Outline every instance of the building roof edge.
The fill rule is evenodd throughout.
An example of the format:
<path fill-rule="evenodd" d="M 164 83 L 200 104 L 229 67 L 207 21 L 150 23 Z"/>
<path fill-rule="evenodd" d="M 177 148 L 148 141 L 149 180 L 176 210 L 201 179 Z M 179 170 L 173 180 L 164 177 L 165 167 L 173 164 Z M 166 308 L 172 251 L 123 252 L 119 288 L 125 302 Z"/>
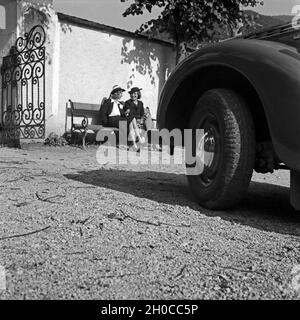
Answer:
<path fill-rule="evenodd" d="M 127 36 L 140 39 L 146 40 L 163 45 L 171 47 L 174 47 L 174 43 L 162 40 L 149 37 L 148 36 L 136 33 L 122 29 L 106 25 L 77 17 L 68 15 L 63 13 L 57 12 L 57 14 L 59 21 L 63 21 L 71 23 L 76 25 L 85 27 L 96 30 L 99 30 L 116 34 L 117 35 Z"/>

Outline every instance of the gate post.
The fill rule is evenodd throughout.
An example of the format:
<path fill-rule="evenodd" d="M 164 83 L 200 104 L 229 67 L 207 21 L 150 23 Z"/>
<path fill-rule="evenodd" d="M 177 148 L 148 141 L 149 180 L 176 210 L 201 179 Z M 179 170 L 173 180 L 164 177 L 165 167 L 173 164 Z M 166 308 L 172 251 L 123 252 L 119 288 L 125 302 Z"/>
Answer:
<path fill-rule="evenodd" d="M 4 21 L 1 25 L 0 30 L 0 69 L 2 65 L 2 60 L 4 56 L 8 55 L 10 49 L 14 44 L 16 40 L 17 36 L 17 0 L 0 0 L 1 14 L 0 19 L 3 19 L 4 15 Z M 2 130 L 1 120 L 2 112 L 2 104 L 1 100 L 2 94 L 2 77 L 0 72 L 0 145 L 4 143 L 3 139 Z"/>
<path fill-rule="evenodd" d="M 58 92 L 58 82 L 54 81 L 54 75 L 58 74 L 57 66 L 54 61 L 58 61 L 56 55 L 58 54 L 56 48 L 59 34 L 58 22 L 58 18 L 53 6 L 53 0 L 23 0 L 18 2 L 18 22 L 18 36 L 24 35 L 24 33 L 29 31 L 34 25 L 40 25 L 44 28 L 46 35 L 45 50 L 45 131 L 44 136 L 46 137 L 52 131 L 51 124 L 54 111 L 58 104 L 55 93 Z"/>

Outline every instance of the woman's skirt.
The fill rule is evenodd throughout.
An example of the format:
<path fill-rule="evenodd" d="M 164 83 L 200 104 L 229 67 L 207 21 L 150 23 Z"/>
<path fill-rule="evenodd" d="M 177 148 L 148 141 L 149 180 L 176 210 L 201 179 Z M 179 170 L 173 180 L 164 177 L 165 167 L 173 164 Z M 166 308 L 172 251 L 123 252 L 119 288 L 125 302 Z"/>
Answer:
<path fill-rule="evenodd" d="M 119 116 L 110 116 L 112 117 L 108 117 L 108 121 L 107 126 L 111 127 L 115 127 L 119 128 L 121 120 L 122 122 L 126 122 L 127 130 L 129 129 L 129 126 L 133 119 L 132 117 L 128 116 L 129 117 Z"/>

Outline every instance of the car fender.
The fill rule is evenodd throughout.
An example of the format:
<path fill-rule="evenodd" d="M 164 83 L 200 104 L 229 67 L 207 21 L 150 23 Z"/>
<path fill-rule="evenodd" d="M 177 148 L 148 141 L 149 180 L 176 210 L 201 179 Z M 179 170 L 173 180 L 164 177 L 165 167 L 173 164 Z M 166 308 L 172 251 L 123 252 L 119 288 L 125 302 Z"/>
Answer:
<path fill-rule="evenodd" d="M 196 51 L 176 67 L 165 84 L 160 95 L 158 110 L 158 118 L 159 128 L 163 128 L 166 120 L 166 112 L 168 108 L 173 108 L 170 104 L 172 97 L 182 82 L 194 72 L 210 66 L 226 66 L 234 69 L 246 77 L 256 91 L 262 103 L 268 123 L 272 140 L 275 150 L 282 162 L 286 163 L 289 167 L 300 172 L 300 55 L 295 48 L 282 44 L 274 42 L 259 40 L 234 39 Z"/>

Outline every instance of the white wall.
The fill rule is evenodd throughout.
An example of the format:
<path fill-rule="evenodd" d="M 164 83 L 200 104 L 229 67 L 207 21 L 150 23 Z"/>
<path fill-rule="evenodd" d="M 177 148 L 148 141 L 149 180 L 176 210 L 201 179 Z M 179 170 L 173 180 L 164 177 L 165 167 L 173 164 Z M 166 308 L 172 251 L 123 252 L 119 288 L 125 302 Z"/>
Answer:
<path fill-rule="evenodd" d="M 3 58 L 3 56 L 7 55 L 12 45 L 16 39 L 17 21 L 17 4 L 15 0 L 0 0 L 1 12 L 0 20 L 1 19 L 2 20 L 3 19 L 3 15 L 5 15 L 5 19 L 0 23 L 1 26 L 0 31 L 0 65 L 1 63 L 1 58 Z"/>
<path fill-rule="evenodd" d="M 6 29 L 6 10 L 4 6 L 0 4 L 0 31 L 1 29 L 4 30 Z"/>
<path fill-rule="evenodd" d="M 143 88 L 142 93 L 142 100 L 146 106 L 149 106 L 153 116 L 156 116 L 159 93 L 170 71 L 174 68 L 175 54 L 171 47 L 152 42 L 145 39 L 117 35 L 101 30 L 95 30 L 81 26 L 77 26 L 61 21 L 60 32 L 60 48 L 59 79 L 58 112 L 55 116 L 56 121 L 53 125 L 53 130 L 62 134 L 65 127 L 65 106 L 68 99 L 79 102 L 93 103 L 98 104 L 104 96 L 108 96 L 113 85 L 118 84 L 127 90 L 124 94 L 124 100 L 130 99 L 127 91 L 133 86 L 137 86 Z"/>

